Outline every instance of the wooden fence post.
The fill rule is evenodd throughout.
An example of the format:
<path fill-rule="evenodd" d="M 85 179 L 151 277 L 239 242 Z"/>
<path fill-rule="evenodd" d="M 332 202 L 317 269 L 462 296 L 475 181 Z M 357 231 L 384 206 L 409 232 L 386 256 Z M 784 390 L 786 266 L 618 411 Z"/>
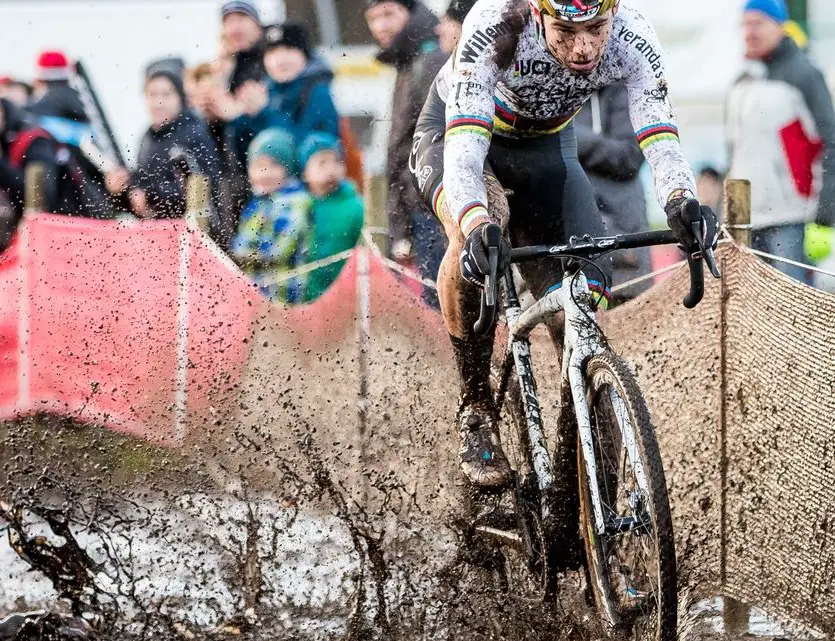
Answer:
<path fill-rule="evenodd" d="M 727 511 L 728 470 L 730 462 L 728 455 L 728 418 L 727 359 L 728 303 L 730 293 L 727 286 L 727 262 L 723 254 L 721 270 L 724 276 L 721 284 L 720 387 L 720 567 L 720 586 L 723 592 L 727 585 L 728 518 Z M 724 196 L 725 225 L 735 241 L 744 246 L 749 246 L 751 242 L 751 183 L 747 180 L 728 179 L 725 183 Z M 723 595 L 723 621 L 726 635 L 743 635 L 749 633 L 750 607 L 730 597 Z"/>
<path fill-rule="evenodd" d="M 24 214 L 43 212 L 47 211 L 48 205 L 45 186 L 46 176 L 46 167 L 41 163 L 31 163 L 26 167 L 24 177 Z"/>
<path fill-rule="evenodd" d="M 209 178 L 203 175 L 197 174 L 193 174 L 188 177 L 187 187 L 186 208 L 186 220 L 188 225 L 194 228 L 198 228 L 207 234 L 209 233 L 212 204 L 211 201 L 211 187 Z"/>
<path fill-rule="evenodd" d="M 751 240 L 751 183 L 747 180 L 729 179 L 725 181 L 724 196 L 725 224 L 735 241 L 745 246 L 750 246 Z"/>
<path fill-rule="evenodd" d="M 365 226 L 377 229 L 388 229 L 387 207 L 388 193 L 388 185 L 385 176 L 366 176 L 364 189 L 365 207 Z M 385 253 L 388 242 L 387 236 L 374 235 L 374 241 L 378 248 Z"/>

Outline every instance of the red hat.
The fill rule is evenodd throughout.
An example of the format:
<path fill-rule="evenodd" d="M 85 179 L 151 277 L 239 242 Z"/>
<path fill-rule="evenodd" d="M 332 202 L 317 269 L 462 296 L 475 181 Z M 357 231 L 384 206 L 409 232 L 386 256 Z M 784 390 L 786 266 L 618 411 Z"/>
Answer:
<path fill-rule="evenodd" d="M 65 54 L 60 51 L 45 51 L 38 56 L 37 64 L 36 79 L 41 81 L 64 80 L 68 80 L 70 76 L 70 67 L 69 62 Z"/>

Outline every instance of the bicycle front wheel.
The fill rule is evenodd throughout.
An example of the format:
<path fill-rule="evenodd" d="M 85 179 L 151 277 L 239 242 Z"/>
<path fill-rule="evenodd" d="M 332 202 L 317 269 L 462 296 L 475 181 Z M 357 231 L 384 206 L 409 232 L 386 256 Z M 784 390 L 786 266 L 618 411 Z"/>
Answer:
<path fill-rule="evenodd" d="M 586 549 L 590 579 L 598 609 L 611 629 L 639 629 L 641 638 L 657 641 L 675 641 L 677 621 L 676 559 L 672 523 L 664 471 L 656 438 L 647 407 L 633 374 L 622 360 L 610 352 L 590 359 L 586 371 L 586 396 L 591 422 L 592 444 L 579 443 L 578 450 L 582 532 Z M 592 449 L 599 496 L 594 498 L 589 481 L 591 467 L 586 459 L 585 449 Z M 598 504 L 602 514 L 605 531 L 601 534 L 597 526 Z"/>

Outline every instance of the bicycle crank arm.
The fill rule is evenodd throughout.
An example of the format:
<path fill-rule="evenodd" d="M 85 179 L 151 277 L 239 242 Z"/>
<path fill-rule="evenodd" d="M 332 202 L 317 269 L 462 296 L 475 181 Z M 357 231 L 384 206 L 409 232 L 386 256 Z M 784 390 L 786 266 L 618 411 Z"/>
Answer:
<path fill-rule="evenodd" d="M 523 540 L 521 536 L 515 532 L 492 527 L 484 525 L 478 525 L 473 529 L 479 533 L 488 536 L 493 539 L 500 541 L 501 543 L 513 545 L 522 548 L 523 544 Z"/>

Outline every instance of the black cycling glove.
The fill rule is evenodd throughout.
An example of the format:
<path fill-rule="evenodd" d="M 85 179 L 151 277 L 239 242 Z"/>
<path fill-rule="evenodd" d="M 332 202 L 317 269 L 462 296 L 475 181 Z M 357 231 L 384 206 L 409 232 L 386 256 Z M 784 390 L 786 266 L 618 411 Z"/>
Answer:
<path fill-rule="evenodd" d="M 690 254 L 698 252 L 700 248 L 692 228 L 692 223 L 701 221 L 702 244 L 707 249 L 715 249 L 718 242 L 718 223 L 716 215 L 710 207 L 702 205 L 694 198 L 683 196 L 669 200 L 665 208 L 669 226 L 676 236 L 682 248 Z"/>
<path fill-rule="evenodd" d="M 484 224 L 475 229 L 467 236 L 459 259 L 460 271 L 465 280 L 476 286 L 480 287 L 484 285 L 485 277 L 490 273 L 486 237 L 486 232 L 488 225 Z M 499 250 L 498 275 L 502 275 L 508 266 L 510 258 L 510 245 L 502 235 Z"/>

